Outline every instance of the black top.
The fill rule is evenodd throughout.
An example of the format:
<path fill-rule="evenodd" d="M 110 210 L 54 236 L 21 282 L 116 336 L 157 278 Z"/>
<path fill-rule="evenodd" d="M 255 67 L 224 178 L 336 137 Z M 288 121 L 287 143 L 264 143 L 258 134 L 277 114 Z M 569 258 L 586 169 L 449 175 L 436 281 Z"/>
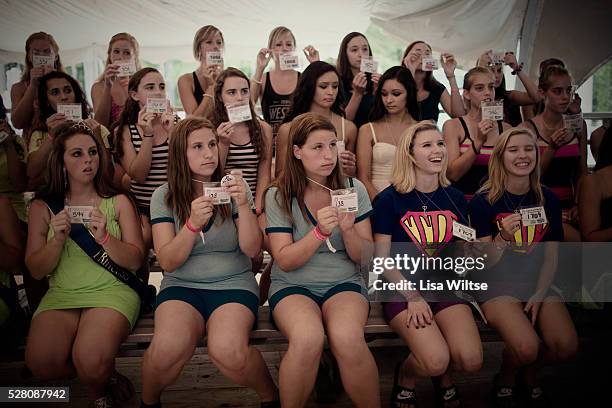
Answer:
<path fill-rule="evenodd" d="M 439 105 L 441 97 L 446 88 L 440 82 L 434 81 L 428 97 L 422 101 L 418 102 L 420 112 L 420 116 L 419 120 L 433 120 L 437 122 L 439 114 Z"/>
<path fill-rule="evenodd" d="M 204 93 L 205 93 L 201 86 L 201 85 L 195 71 L 192 73 L 193 77 L 194 87 L 194 91 L 193 93 L 198 105 L 201 103 L 204 97 Z"/>
<path fill-rule="evenodd" d="M 266 72 L 266 82 L 261 101 L 262 112 L 264 117 L 264 120 L 272 126 L 274 140 L 278 132 L 279 126 L 283 123 L 285 116 L 290 112 L 292 98 L 292 94 L 283 95 L 276 93 L 272 86 L 270 78 L 270 72 Z M 300 74 L 298 71 L 298 81 Z"/>

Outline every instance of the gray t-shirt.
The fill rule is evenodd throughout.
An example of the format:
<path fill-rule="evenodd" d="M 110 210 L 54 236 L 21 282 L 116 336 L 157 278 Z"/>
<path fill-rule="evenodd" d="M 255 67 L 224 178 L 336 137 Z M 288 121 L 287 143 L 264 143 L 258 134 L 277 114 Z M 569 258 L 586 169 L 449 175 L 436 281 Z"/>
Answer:
<path fill-rule="evenodd" d="M 204 245 L 200 236 L 196 237 L 191 253 L 184 263 L 174 271 L 165 271 L 160 290 L 174 286 L 202 289 L 240 289 L 247 290 L 258 296 L 259 290 L 251 268 L 251 259 L 241 251 L 238 239 L 238 231 L 234 221 L 238 216 L 238 209 L 232 199 L 232 217 L 221 222 L 221 217 L 216 211 L 203 229 L 205 240 Z M 175 232 L 178 233 L 182 227 L 179 223 L 177 214 L 166 204 L 166 197 L 168 190 L 167 183 L 156 189 L 152 196 L 150 205 L 151 224 L 167 222 L 175 224 Z M 254 202 L 249 188 L 247 192 L 250 204 Z"/>
<path fill-rule="evenodd" d="M 332 232 L 332 236 L 328 239 L 337 252 L 331 252 L 323 240 L 313 256 L 302 266 L 289 272 L 282 271 L 276 263 L 272 266 L 271 277 L 270 297 L 276 292 L 285 288 L 297 286 L 306 288 L 318 296 L 323 296 L 330 288 L 343 283 L 356 283 L 362 287 L 362 292 L 366 294 L 364 282 L 359 272 L 359 266 L 352 261 L 346 252 L 340 229 L 336 227 Z M 277 188 L 273 187 L 267 191 L 265 199 L 265 211 L 267 219 L 266 233 L 292 233 L 293 242 L 297 242 L 309 233 L 318 222 L 307 208 L 307 219 L 301 212 L 296 197 L 292 202 L 292 214 L 294 222 L 287 216 L 276 198 Z M 358 195 L 358 211 L 355 223 L 360 222 L 370 217 L 372 213 L 372 207 L 366 189 L 359 180 L 351 179 Z"/>

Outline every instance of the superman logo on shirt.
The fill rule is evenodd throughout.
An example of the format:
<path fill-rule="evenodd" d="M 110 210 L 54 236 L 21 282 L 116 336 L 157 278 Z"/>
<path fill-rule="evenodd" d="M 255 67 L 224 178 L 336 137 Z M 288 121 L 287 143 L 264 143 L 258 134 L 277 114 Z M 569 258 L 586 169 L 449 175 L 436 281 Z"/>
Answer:
<path fill-rule="evenodd" d="M 451 211 L 445 210 L 443 211 L 434 211 L 418 212 L 408 211 L 400 220 L 401 225 L 412 241 L 425 256 L 436 256 L 452 238 L 452 232 L 453 220 L 458 219 Z"/>
<path fill-rule="evenodd" d="M 515 246 L 514 251 L 517 252 L 521 252 L 530 253 L 533 249 L 535 244 L 541 242 L 548 228 L 548 223 L 542 224 L 529 226 L 525 226 L 521 224 L 521 228 L 514 233 L 512 240 Z M 502 227 L 501 220 L 506 217 L 513 214 L 511 213 L 500 213 L 496 215 L 495 221 L 498 229 L 501 231 Z"/>

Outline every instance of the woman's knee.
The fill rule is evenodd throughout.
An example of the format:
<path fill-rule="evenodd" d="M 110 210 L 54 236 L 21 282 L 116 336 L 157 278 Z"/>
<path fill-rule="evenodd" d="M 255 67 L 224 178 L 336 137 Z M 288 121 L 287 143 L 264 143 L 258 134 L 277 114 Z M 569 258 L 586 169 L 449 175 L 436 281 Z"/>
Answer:
<path fill-rule="evenodd" d="M 216 341 L 213 343 L 208 342 L 208 352 L 209 356 L 214 363 L 221 366 L 230 371 L 241 372 L 245 369 L 248 360 L 248 356 L 250 352 L 248 342 L 238 342 L 225 339 L 225 341 Z"/>
<path fill-rule="evenodd" d="M 514 361 L 517 366 L 524 366 L 532 364 L 538 358 L 539 348 L 540 342 L 538 336 L 526 336 L 522 338 L 514 344 L 507 344 L 507 348 L 508 347 L 515 361 Z"/>
<path fill-rule="evenodd" d="M 195 349 L 196 342 L 177 336 L 160 336 L 154 338 L 151 344 L 145 353 L 145 358 L 148 366 L 156 372 L 161 375 L 168 373 L 179 364 L 181 368 L 191 357 Z"/>
<path fill-rule="evenodd" d="M 421 366 L 426 372 L 428 376 L 441 376 L 447 371 L 450 360 L 450 356 L 447 349 L 441 349 L 439 350 L 432 350 L 425 354 L 420 356 L 415 355 L 415 357 L 419 362 Z"/>
<path fill-rule="evenodd" d="M 363 331 L 349 330 L 328 330 L 328 337 L 330 348 L 332 352 L 339 362 L 357 363 L 363 360 L 364 354 L 370 352 L 365 342 Z"/>
<path fill-rule="evenodd" d="M 114 362 L 115 356 L 101 349 L 98 349 L 94 347 L 87 349 L 81 347 L 73 350 L 72 358 L 78 375 L 81 380 L 99 380 L 107 378 L 111 375 L 114 367 Z"/>
<path fill-rule="evenodd" d="M 67 358 L 51 351 L 38 347 L 35 348 L 28 346 L 25 352 L 25 363 L 28 368 L 36 378 L 44 380 L 54 379 L 60 377 L 68 362 Z"/>
<path fill-rule="evenodd" d="M 553 340 L 551 344 L 547 344 L 547 347 L 550 351 L 555 362 L 560 362 L 569 360 L 577 354 L 579 345 L 578 341 L 577 336 L 567 335 L 569 336 L 563 336 Z"/>
<path fill-rule="evenodd" d="M 324 333 L 322 328 L 311 327 L 306 330 L 300 330 L 293 335 L 289 335 L 289 351 L 292 351 L 296 356 L 300 356 L 303 361 L 308 362 L 318 361 L 322 352 L 324 344 Z"/>
<path fill-rule="evenodd" d="M 453 362 L 457 370 L 469 373 L 473 373 L 477 372 L 481 369 L 483 362 L 483 357 L 482 350 L 478 350 L 473 350 L 461 351 L 457 356 L 453 356 Z"/>

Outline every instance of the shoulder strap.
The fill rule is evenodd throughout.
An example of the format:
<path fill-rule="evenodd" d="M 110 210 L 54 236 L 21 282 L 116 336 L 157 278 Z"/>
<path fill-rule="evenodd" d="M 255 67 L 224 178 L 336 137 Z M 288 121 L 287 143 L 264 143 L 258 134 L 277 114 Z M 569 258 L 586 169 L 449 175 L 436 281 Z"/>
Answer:
<path fill-rule="evenodd" d="M 354 181 L 352 177 L 350 177 L 348 178 L 349 182 L 349 186 L 351 187 L 354 187 Z"/>
<path fill-rule="evenodd" d="M 498 130 L 499 134 L 503 133 L 503 126 L 502 122 L 503 122 L 502 120 L 498 120 L 497 122 Z"/>
<path fill-rule="evenodd" d="M 373 139 L 375 144 L 378 143 L 376 137 L 374 128 L 371 121 L 370 123 L 369 121 L 369 125 L 371 129 Z"/>
<path fill-rule="evenodd" d="M 341 122 L 342 136 L 342 140 L 344 143 L 345 139 L 345 121 L 344 117 L 341 117 Z"/>
<path fill-rule="evenodd" d="M 470 135 L 469 129 L 463 117 L 458 117 L 459 120 L 464 131 L 464 137 L 460 143 L 460 144 L 464 142 L 467 138 L 468 139 L 473 143 L 473 141 Z"/>
<path fill-rule="evenodd" d="M 138 294 L 141 300 L 141 313 L 148 313 L 152 310 L 156 294 L 156 290 L 154 286 L 148 285 L 137 276 L 128 270 L 116 264 L 106 252 L 102 246 L 97 243 L 89 231 L 82 224 L 72 224 L 69 236 L 92 260 L 112 274 L 116 278 L 120 281 L 126 284 Z M 44 200 L 53 214 L 59 213 L 63 208 L 63 198 L 59 197 L 52 197 Z"/>
<path fill-rule="evenodd" d="M 544 140 L 541 136 L 541 135 L 535 123 L 535 122 L 531 119 L 526 120 L 530 123 L 534 130 L 538 139 L 540 139 Z"/>

